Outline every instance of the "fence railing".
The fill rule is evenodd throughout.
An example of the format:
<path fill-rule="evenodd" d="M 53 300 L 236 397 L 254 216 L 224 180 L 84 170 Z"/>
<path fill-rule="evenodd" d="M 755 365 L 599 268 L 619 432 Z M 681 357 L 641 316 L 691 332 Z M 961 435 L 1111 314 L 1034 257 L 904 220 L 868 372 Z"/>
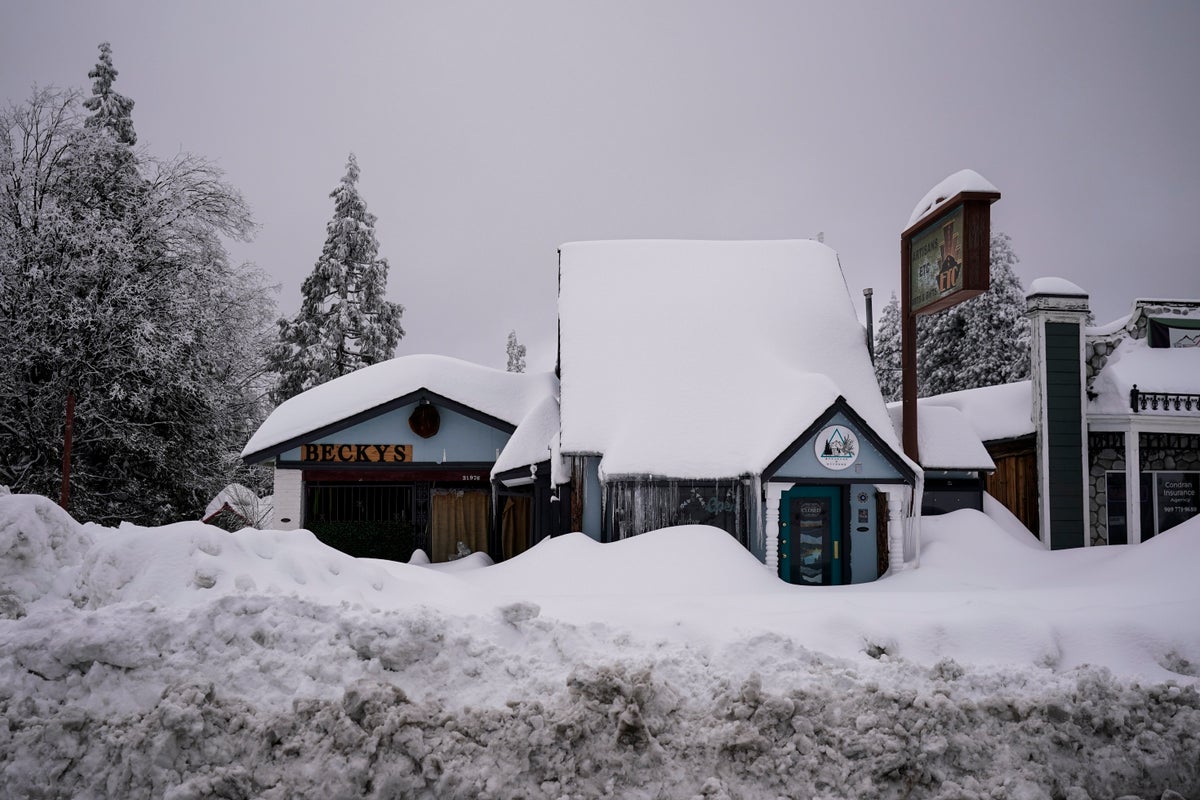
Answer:
<path fill-rule="evenodd" d="M 1200 394 L 1163 392 L 1150 392 L 1139 390 L 1135 383 L 1130 392 L 1130 402 L 1131 410 L 1135 413 L 1148 410 L 1155 411 L 1159 410 L 1170 411 L 1200 411 Z"/>

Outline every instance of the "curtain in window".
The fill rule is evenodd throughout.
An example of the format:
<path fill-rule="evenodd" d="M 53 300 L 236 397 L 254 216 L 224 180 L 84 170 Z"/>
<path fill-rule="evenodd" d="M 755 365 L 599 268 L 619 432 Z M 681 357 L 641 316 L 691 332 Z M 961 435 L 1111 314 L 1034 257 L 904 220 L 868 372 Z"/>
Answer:
<path fill-rule="evenodd" d="M 430 528 L 431 561 L 445 562 L 458 553 L 458 543 L 462 543 L 472 552 L 487 552 L 487 522 L 490 497 L 487 492 L 479 491 L 437 489 L 433 491 Z"/>
<path fill-rule="evenodd" d="M 528 547 L 530 536 L 531 499 L 527 497 L 519 497 L 510 496 L 503 498 L 504 502 L 501 518 L 502 544 L 503 558 L 510 558 L 525 551 Z"/>

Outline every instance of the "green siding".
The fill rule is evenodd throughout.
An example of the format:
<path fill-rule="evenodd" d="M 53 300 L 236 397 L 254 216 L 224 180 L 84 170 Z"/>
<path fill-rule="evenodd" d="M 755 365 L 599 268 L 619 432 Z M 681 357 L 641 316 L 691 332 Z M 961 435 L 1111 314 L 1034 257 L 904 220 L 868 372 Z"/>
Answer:
<path fill-rule="evenodd" d="M 1067 323 L 1047 322 L 1045 332 L 1046 354 L 1046 402 L 1048 430 L 1046 435 L 1050 524 L 1052 549 L 1084 546 L 1083 493 L 1083 447 L 1081 410 L 1082 400 L 1079 325 Z"/>

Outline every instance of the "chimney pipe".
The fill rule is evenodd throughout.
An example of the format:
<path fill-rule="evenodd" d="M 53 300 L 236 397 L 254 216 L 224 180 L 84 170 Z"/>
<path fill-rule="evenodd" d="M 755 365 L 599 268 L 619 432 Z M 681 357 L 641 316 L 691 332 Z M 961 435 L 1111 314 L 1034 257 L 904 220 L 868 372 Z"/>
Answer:
<path fill-rule="evenodd" d="M 873 318 L 872 301 L 873 289 L 869 287 L 863 290 L 865 301 L 865 306 L 867 337 L 867 346 L 872 365 L 875 363 L 875 357 L 873 335 Z"/>

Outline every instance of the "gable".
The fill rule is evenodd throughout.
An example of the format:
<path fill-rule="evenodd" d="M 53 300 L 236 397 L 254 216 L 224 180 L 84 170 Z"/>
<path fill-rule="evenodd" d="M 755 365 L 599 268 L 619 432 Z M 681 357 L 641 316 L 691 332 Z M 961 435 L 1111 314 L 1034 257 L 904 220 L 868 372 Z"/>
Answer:
<path fill-rule="evenodd" d="M 909 464 L 898 454 L 846 404 L 840 397 L 817 421 L 776 458 L 763 473 L 763 480 L 826 480 L 886 483 L 912 481 L 915 473 Z M 852 453 L 846 453 L 846 444 L 851 445 Z"/>
<path fill-rule="evenodd" d="M 512 433 L 482 419 L 478 415 L 469 416 L 466 409 L 451 407 L 443 397 L 429 403 L 437 410 L 440 422 L 436 434 L 425 438 L 414 432 L 409 420 L 423 400 L 430 400 L 427 395 L 420 398 L 409 398 L 403 404 L 345 427 L 315 433 L 278 454 L 279 464 L 304 464 L 304 445 L 367 445 L 406 448 L 404 459 L 413 463 L 493 463 L 509 439 Z M 367 458 L 378 457 L 379 451 L 372 449 L 367 451 Z M 347 450 L 349 459 L 355 456 Z"/>

